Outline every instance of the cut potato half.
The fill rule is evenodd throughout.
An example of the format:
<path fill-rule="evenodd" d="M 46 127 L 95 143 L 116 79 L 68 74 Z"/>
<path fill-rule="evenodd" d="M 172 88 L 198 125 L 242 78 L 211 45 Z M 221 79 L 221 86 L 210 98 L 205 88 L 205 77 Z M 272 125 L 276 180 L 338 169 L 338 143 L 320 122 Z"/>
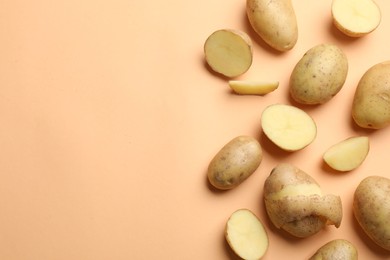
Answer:
<path fill-rule="evenodd" d="M 225 233 L 225 237 L 228 243 L 231 248 L 237 255 L 243 259 L 250 260 L 262 259 L 268 248 L 269 242 L 267 233 L 263 225 L 260 220 L 256 217 L 254 213 L 247 209 L 239 209 L 232 214 L 228 220 L 226 226 Z"/>
<path fill-rule="evenodd" d="M 213 32 L 207 39 L 204 45 L 204 50 L 206 61 L 213 70 L 230 78 L 238 76 L 246 72 L 250 67 L 252 63 L 252 42 L 249 36 L 245 33 L 241 31 L 228 29 L 224 29 Z"/>
<path fill-rule="evenodd" d="M 360 37 L 365 35 L 375 30 L 379 26 L 381 19 L 381 14 L 380 10 L 378 6 L 374 1 L 370 0 L 333 0 L 332 5 L 332 13 L 333 21 L 335 25 L 340 31 L 349 36 L 354 37 Z"/>
<path fill-rule="evenodd" d="M 275 104 L 267 107 L 263 112 L 261 118 L 261 124 L 265 134 L 274 144 L 283 149 L 289 151 L 296 151 L 302 149 L 311 143 L 315 139 L 317 132 L 317 128 L 313 119 L 304 111 L 294 106 L 281 104 Z"/>
<path fill-rule="evenodd" d="M 333 169 L 340 171 L 350 171 L 356 168 L 362 164 L 366 157 L 369 151 L 369 138 L 365 136 L 360 136 L 356 137 L 351 137 L 340 142 L 332 146 L 324 153 L 323 158 L 326 163 Z"/>
<path fill-rule="evenodd" d="M 229 85 L 234 92 L 238 94 L 245 95 L 264 95 L 269 93 L 277 89 L 279 85 L 279 81 L 260 81 L 238 80 L 229 80 Z"/>

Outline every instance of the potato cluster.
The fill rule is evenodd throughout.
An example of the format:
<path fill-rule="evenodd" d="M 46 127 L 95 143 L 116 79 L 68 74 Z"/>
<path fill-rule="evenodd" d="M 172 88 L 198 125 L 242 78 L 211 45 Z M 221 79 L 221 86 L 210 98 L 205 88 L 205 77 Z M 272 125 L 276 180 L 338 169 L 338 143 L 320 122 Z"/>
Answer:
<path fill-rule="evenodd" d="M 342 224 L 343 212 L 341 198 L 337 195 L 326 193 L 312 176 L 294 165 L 282 162 L 273 168 L 264 183 L 263 191 L 265 208 L 270 221 L 283 234 L 301 238 L 306 238 L 318 233 L 331 224 L 337 228 Z M 309 49 L 296 64 L 290 76 L 289 93 L 293 100 L 302 105 L 320 105 L 327 102 L 340 92 L 348 75 L 348 59 L 342 49 L 335 44 L 322 43 Z M 239 30 L 222 29 L 214 32 L 206 40 L 204 46 L 205 59 L 211 69 L 229 80 L 229 86 L 237 95 L 264 95 L 277 90 L 280 82 L 273 80 L 238 80 L 232 79 L 248 72 L 253 60 L 252 42 L 248 34 Z M 362 76 L 356 88 L 351 109 L 351 117 L 359 128 L 380 129 L 390 126 L 390 61 L 384 61 L 369 68 Z M 207 176 L 210 184 L 216 189 L 225 190 L 236 188 L 256 172 L 262 162 L 263 154 L 259 141 L 252 137 L 240 135 L 225 144 L 216 154 L 208 166 Z M 390 180 L 382 176 L 371 176 L 361 181 L 354 194 L 353 213 L 362 230 L 379 246 L 390 251 Z M 278 51 L 283 52 L 293 49 L 298 40 L 298 30 L 296 16 L 291 0 L 246 0 L 247 18 L 253 29 L 266 44 Z M 305 148 L 315 140 L 317 132 L 317 125 L 311 116 L 303 109 L 287 104 L 272 104 L 264 109 L 261 115 L 261 128 L 269 140 L 277 147 L 285 151 L 294 152 Z M 261 259 L 268 249 L 269 241 L 266 229 L 261 220 L 249 209 L 240 209 L 232 213 L 226 223 L 225 237 L 232 250 L 243 259 Z M 331 12 L 334 26 L 349 37 L 361 37 L 369 34 L 379 26 L 381 19 L 380 8 L 371 0 L 332 0 Z M 370 150 L 369 136 L 351 136 L 324 149 L 323 160 L 328 166 L 336 171 L 347 172 L 358 168 L 364 161 Z M 336 239 L 324 245 L 315 252 L 310 259 L 357 259 L 358 251 L 350 242 L 344 239 Z"/>

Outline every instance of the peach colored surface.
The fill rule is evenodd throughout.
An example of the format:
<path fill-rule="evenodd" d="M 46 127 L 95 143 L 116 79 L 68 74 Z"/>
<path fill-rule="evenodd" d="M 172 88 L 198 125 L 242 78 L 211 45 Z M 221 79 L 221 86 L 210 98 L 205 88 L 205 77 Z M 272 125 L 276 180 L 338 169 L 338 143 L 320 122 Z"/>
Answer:
<path fill-rule="evenodd" d="M 225 222 L 232 212 L 240 208 L 249 208 L 264 222 L 270 238 L 270 246 L 264 259 L 307 259 L 321 245 L 334 238 L 346 238 L 357 246 L 361 259 L 390 259 L 390 254 L 372 243 L 358 226 L 351 212 L 352 195 L 357 185 L 365 176 L 375 174 L 390 177 L 389 155 L 390 129 L 367 131 L 357 127 L 351 120 L 350 112 L 353 93 L 359 79 L 370 66 L 390 58 L 390 0 L 377 1 L 382 11 L 382 22 L 376 31 L 362 39 L 351 39 L 338 32 L 331 23 L 330 1 L 293 0 L 298 20 L 299 40 L 294 49 L 286 53 L 278 53 L 267 47 L 253 32 L 248 23 L 245 12 L 245 1 L 222 0 L 184 1 L 175 0 L 154 2 L 129 0 L 95 1 L 4 0 L 0 4 L 0 236 L 0 260 L 202 259 L 236 259 L 224 240 L 223 233 Z M 318 136 L 310 146 L 298 152 L 286 153 L 277 148 L 261 133 L 260 114 L 266 106 L 277 102 L 293 104 L 288 95 L 289 76 L 295 64 L 307 50 L 317 44 L 326 42 L 338 44 L 349 58 L 349 74 L 344 87 L 336 97 L 324 105 L 303 108 L 317 121 Z M 312 237 L 305 239 L 286 237 L 273 227 L 266 215 L 262 199 L 262 184 L 272 168 L 279 162 L 290 162 L 311 174 L 327 192 L 341 195 L 344 205 L 344 218 L 340 228 L 329 227 Z M 254 39 L 254 61 L 250 70 L 240 78 L 280 80 L 279 90 L 265 96 L 237 96 L 230 91 L 226 79 L 211 72 L 204 63 L 203 44 L 211 32 L 223 28 L 241 29 Z M 257 137 L 263 146 L 264 160 L 255 174 L 235 189 L 227 192 L 217 192 L 207 184 L 206 171 L 208 164 L 217 151 L 232 138 L 244 134 Z M 369 135 L 371 142 L 371 150 L 364 164 L 356 170 L 345 174 L 338 174 L 325 167 L 321 159 L 322 153 L 331 145 L 351 135 Z"/>

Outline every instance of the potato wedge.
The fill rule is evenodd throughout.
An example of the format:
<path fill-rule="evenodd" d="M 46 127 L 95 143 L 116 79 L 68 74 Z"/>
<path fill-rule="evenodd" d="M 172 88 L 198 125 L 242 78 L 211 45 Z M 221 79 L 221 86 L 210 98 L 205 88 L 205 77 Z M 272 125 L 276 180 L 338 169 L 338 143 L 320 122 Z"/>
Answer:
<path fill-rule="evenodd" d="M 340 171 L 350 171 L 355 169 L 361 165 L 365 159 L 369 151 L 369 138 L 365 136 L 359 136 L 355 137 L 351 137 L 340 142 L 332 146 L 325 152 L 323 156 L 323 160 L 333 169 Z"/>
<path fill-rule="evenodd" d="M 312 118 L 304 111 L 294 106 L 281 104 L 274 104 L 267 107 L 263 112 L 261 118 L 261 124 L 265 134 L 274 144 L 283 149 L 289 151 L 296 151 L 302 149 L 311 143 L 315 139 L 317 132 L 316 124 Z"/>
<path fill-rule="evenodd" d="M 333 0 L 331 9 L 333 21 L 336 27 L 343 33 L 351 37 L 360 37 L 368 34 L 375 30 L 379 25 L 381 21 L 381 12 L 379 7 L 374 1 L 370 0 Z"/>
<path fill-rule="evenodd" d="M 225 76 L 231 78 L 236 77 L 246 72 L 250 67 L 252 63 L 252 42 L 249 36 L 245 33 L 238 30 L 226 29 L 222 29 L 214 32 L 208 37 L 204 45 L 204 51 L 207 64 L 208 63 L 212 70 Z"/>
<path fill-rule="evenodd" d="M 229 83 L 230 88 L 236 93 L 242 95 L 264 95 L 269 93 L 277 89 L 279 85 L 279 81 L 260 81 L 238 80 L 230 80 Z"/>
<path fill-rule="evenodd" d="M 260 220 L 256 217 L 254 213 L 247 209 L 241 209 L 234 212 L 230 217 L 227 222 L 225 230 L 225 237 L 228 243 L 231 248 L 237 255 L 243 259 L 253 260 L 262 258 L 266 252 L 268 248 L 269 242 L 267 233 L 263 225 Z"/>

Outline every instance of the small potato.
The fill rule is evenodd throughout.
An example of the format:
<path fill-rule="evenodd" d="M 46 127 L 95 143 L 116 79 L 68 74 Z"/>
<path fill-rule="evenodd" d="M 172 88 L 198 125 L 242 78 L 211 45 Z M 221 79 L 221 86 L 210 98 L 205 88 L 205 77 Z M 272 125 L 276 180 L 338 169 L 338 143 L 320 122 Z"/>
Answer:
<path fill-rule="evenodd" d="M 339 196 L 323 194 L 321 189 L 317 182 L 309 175 L 291 164 L 283 163 L 275 167 L 267 178 L 264 185 L 264 196 L 266 211 L 272 223 L 277 227 L 296 237 L 303 238 L 308 237 L 317 233 L 327 225 L 331 225 L 340 226 L 342 218 L 342 207 L 341 200 Z"/>
<path fill-rule="evenodd" d="M 374 1 L 370 0 L 333 0 L 331 9 L 333 21 L 335 26 L 343 33 L 348 36 L 353 37 L 360 37 L 368 34 L 375 30 L 379 26 L 381 19 L 381 12 L 378 6 Z"/>
<path fill-rule="evenodd" d="M 390 179 L 380 176 L 369 176 L 361 181 L 356 189 L 354 194 L 353 209 L 354 215 L 357 221 L 366 234 L 378 245 L 383 248 L 390 251 L 390 199 L 389 201 L 390 193 Z"/>
<path fill-rule="evenodd" d="M 348 62 L 346 56 L 340 48 L 332 44 L 321 44 L 309 49 L 296 65 L 293 70 L 290 79 L 290 94 L 295 101 L 302 104 L 308 104 L 312 105 L 324 103 L 328 101 L 340 91 L 346 80 L 348 69 Z"/>
<path fill-rule="evenodd" d="M 318 250 L 309 260 L 357 260 L 358 258 L 358 252 L 354 245 L 350 242 L 344 239 L 336 239 L 327 243 L 320 248 Z"/>
<path fill-rule="evenodd" d="M 204 45 L 204 52 L 206 61 L 212 70 L 225 76 L 231 78 L 236 77 L 246 72 L 251 66 L 253 57 L 252 42 L 249 36 L 242 31 L 230 29 L 222 29 L 214 32 L 208 37 Z"/>
<path fill-rule="evenodd" d="M 265 254 L 268 248 L 269 242 L 267 233 L 262 223 L 256 216 L 254 213 L 247 209 L 239 209 L 232 214 L 228 220 L 226 224 L 225 231 L 225 237 L 228 243 L 231 248 L 237 255 L 243 259 L 254 260 L 261 259 Z"/>
<path fill-rule="evenodd" d="M 386 61 L 375 65 L 366 71 L 360 80 L 356 89 L 352 106 L 352 116 L 357 125 L 364 128 L 379 129 L 386 127 L 390 124 L 390 61 Z"/>
<path fill-rule="evenodd" d="M 280 0 L 276 1 L 262 0 L 247 0 L 246 8 L 248 19 L 255 32 L 269 45 L 273 48 L 279 51 L 288 51 L 294 47 L 298 38 L 298 32 L 296 16 L 291 0 Z"/>
<path fill-rule="evenodd" d="M 257 140 L 248 136 L 240 136 L 235 138 L 225 145 L 215 156 L 210 163 L 208 169 L 208 173 L 207 173 L 209 181 L 215 188 L 223 190 L 231 189 L 237 186 L 253 174 L 260 164 L 262 160 L 262 148 Z"/>

